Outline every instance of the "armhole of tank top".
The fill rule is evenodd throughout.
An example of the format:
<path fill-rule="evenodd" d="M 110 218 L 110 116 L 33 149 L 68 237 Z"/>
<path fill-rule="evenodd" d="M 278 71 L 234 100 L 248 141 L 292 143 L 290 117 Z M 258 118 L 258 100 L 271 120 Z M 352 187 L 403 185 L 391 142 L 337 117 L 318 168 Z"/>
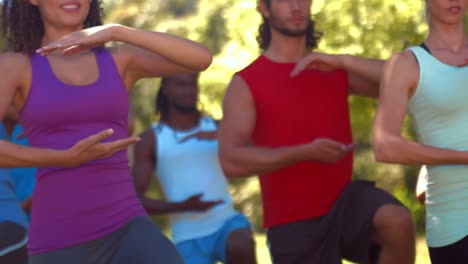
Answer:
<path fill-rule="evenodd" d="M 415 59 L 418 66 L 419 72 L 419 76 L 415 92 L 413 94 L 409 99 L 407 104 L 411 104 L 412 100 L 413 102 L 417 96 L 417 95 L 421 93 L 422 85 L 421 85 L 424 75 L 424 74 L 421 61 L 420 61 L 422 56 L 424 56 L 423 53 L 428 53 L 426 54 L 431 55 L 423 48 L 419 46 L 415 46 L 407 50 L 411 52 L 411 53 Z"/>
<path fill-rule="evenodd" d="M 47 59 L 46 58 L 37 54 L 36 54 L 29 56 L 30 72 L 31 76 L 29 77 L 31 78 L 28 91 L 26 97 L 22 106 L 19 112 L 18 111 L 19 118 L 18 122 L 21 122 L 24 114 L 28 106 L 31 99 L 31 93 L 33 90 L 33 82 L 37 82 L 37 78 L 34 76 L 38 74 L 37 72 L 37 68 L 33 65 L 40 63 L 42 63 L 38 60 L 45 59 Z M 34 63 L 33 60 L 38 61 Z M 33 57 L 37 56 L 37 58 Z"/>
<path fill-rule="evenodd" d="M 112 74 L 118 77 L 119 80 L 122 86 L 127 94 L 129 93 L 127 90 L 123 77 L 121 76 L 114 58 L 111 52 L 105 47 L 101 48 L 103 49 L 95 48 L 92 50 L 94 53 L 99 66 L 100 75 L 107 71 Z M 105 76 L 101 76 L 98 78 L 105 78 Z M 105 68 L 106 65 L 108 65 L 108 69 Z"/>

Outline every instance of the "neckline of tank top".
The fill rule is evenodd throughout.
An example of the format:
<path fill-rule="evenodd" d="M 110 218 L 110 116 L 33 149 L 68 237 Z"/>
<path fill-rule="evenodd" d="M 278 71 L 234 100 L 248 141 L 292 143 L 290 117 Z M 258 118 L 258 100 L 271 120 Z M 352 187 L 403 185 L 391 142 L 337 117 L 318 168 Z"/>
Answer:
<path fill-rule="evenodd" d="M 175 132 L 180 133 L 190 133 L 188 134 L 195 132 L 201 128 L 203 122 L 208 121 L 215 121 L 210 117 L 202 115 L 199 120 L 196 126 L 186 130 L 175 129 L 170 126 L 167 123 L 163 122 L 158 123 L 160 124 Z"/>
<path fill-rule="evenodd" d="M 426 45 L 424 46 L 428 48 L 427 49 L 425 48 L 421 45 L 417 46 L 415 46 L 421 49 L 430 57 L 439 64 L 445 67 L 462 70 L 463 69 L 467 68 L 468 66 L 460 67 L 456 65 L 454 65 L 448 64 L 440 60 L 432 54 L 432 53 Z"/>
<path fill-rule="evenodd" d="M 278 62 L 271 59 L 266 56 L 267 55 L 261 54 L 260 57 L 265 60 L 271 63 L 278 65 L 292 67 L 290 66 L 294 66 L 299 62 Z"/>
<path fill-rule="evenodd" d="M 60 79 L 58 77 L 53 69 L 48 57 L 47 56 L 37 55 L 42 57 L 45 61 L 49 71 L 51 75 L 54 80 L 55 81 L 60 84 L 60 85 L 78 89 L 83 88 L 87 88 L 95 86 L 102 82 L 102 73 L 101 64 L 98 52 L 95 48 L 94 48 L 90 50 L 92 53 L 94 57 L 94 63 L 97 65 L 98 73 L 97 79 L 88 84 L 79 85 L 71 84 L 67 83 Z M 103 50 L 99 52 L 106 52 L 105 48 Z"/>

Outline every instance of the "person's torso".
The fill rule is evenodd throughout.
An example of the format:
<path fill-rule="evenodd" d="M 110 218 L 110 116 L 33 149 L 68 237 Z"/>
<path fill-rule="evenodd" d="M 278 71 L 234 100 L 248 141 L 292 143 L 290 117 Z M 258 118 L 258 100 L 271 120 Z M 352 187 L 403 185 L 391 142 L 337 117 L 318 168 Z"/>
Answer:
<path fill-rule="evenodd" d="M 410 47 L 418 62 L 420 71 L 419 82 L 415 92 L 408 104 L 408 111 L 419 142 L 426 145 L 462 151 L 468 151 L 468 137 L 466 133 L 468 126 L 468 105 L 465 100 L 468 96 L 468 67 L 451 66 L 440 61 L 421 47 Z M 446 165 L 442 166 L 427 166 L 428 172 L 428 180 L 426 197 L 427 219 L 427 231 L 428 245 L 434 247 L 444 246 L 455 242 L 468 234 L 468 223 L 466 219 L 468 215 L 468 165 Z"/>
<path fill-rule="evenodd" d="M 126 150 L 122 150 L 108 157 L 86 163 L 74 168 L 42 168 L 38 170 L 36 187 L 33 198 L 32 217 L 30 236 L 30 253 L 34 254 L 89 241 L 110 233 L 126 223 L 132 217 L 144 214 L 144 210 L 141 206 L 134 190 Z M 129 100 L 128 95 L 112 56 L 107 50 L 93 50 L 99 70 L 98 79 L 92 83 L 80 86 L 66 84 L 57 78 L 52 69 L 47 58 L 36 54 L 31 57 L 32 79 L 28 97 L 20 113 L 20 121 L 31 146 L 63 150 L 72 147 L 77 141 L 106 129 L 113 128 L 114 134 L 102 142 L 111 141 L 127 137 Z"/>
<path fill-rule="evenodd" d="M 352 139 L 348 105 L 348 86 L 347 73 L 342 71 L 335 71 L 327 73 L 317 71 L 307 70 L 296 77 L 289 77 L 295 63 L 275 63 L 262 55 L 248 67 L 238 73 L 246 82 L 254 99 L 256 114 L 256 124 L 253 136 L 254 145 L 265 147 L 279 147 L 292 146 L 311 142 L 319 138 L 328 138 L 347 144 L 352 143 Z M 266 227 L 323 215 L 327 213 L 343 188 L 351 180 L 353 155 L 349 155 L 334 164 L 327 164 L 311 161 L 301 162 L 273 172 L 265 174 L 260 176 L 264 211 L 264 223 Z"/>
<path fill-rule="evenodd" d="M 199 131 L 212 131 L 217 130 L 217 126 L 213 119 L 205 116 L 201 118 L 199 124 L 189 131 L 176 131 L 164 123 L 157 123 L 153 126 L 156 139 L 156 161 L 157 167 L 156 174 L 168 201 L 173 202 L 181 202 L 194 195 L 203 193 L 202 200 L 208 201 L 221 200 L 225 202 L 205 212 L 190 212 L 178 213 L 171 215 L 172 240 L 176 243 L 185 240 L 201 237 L 213 233 L 221 227 L 227 219 L 231 218 L 236 213 L 232 207 L 232 200 L 228 190 L 227 182 L 218 160 L 218 141 L 194 138 L 181 142 L 182 139 Z"/>

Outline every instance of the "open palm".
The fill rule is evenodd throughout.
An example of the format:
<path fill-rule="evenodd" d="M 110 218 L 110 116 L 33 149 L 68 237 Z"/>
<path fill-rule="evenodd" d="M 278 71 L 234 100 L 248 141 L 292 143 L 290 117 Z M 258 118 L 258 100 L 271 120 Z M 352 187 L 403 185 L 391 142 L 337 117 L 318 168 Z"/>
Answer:
<path fill-rule="evenodd" d="M 51 53 L 58 50 L 62 51 L 63 54 L 68 55 L 72 55 L 84 50 L 104 45 L 106 43 L 113 40 L 113 31 L 116 29 L 117 25 L 110 24 L 106 25 L 98 26 L 75 32 L 65 36 L 58 40 L 48 44 L 36 51 L 40 54 L 46 56 Z"/>

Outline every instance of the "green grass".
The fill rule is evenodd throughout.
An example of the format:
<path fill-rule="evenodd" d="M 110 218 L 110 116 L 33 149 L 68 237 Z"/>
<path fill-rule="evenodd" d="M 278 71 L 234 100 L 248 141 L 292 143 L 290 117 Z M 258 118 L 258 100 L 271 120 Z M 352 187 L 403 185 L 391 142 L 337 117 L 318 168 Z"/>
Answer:
<path fill-rule="evenodd" d="M 256 234 L 255 239 L 256 237 L 256 247 L 258 263 L 261 264 L 271 264 L 271 261 L 268 249 L 266 242 L 266 238 L 264 234 Z M 417 245 L 416 264 L 429 264 L 430 262 L 427 249 L 425 242 L 425 239 L 422 237 L 417 240 Z M 344 264 L 348 264 L 351 262 L 343 261 Z"/>

